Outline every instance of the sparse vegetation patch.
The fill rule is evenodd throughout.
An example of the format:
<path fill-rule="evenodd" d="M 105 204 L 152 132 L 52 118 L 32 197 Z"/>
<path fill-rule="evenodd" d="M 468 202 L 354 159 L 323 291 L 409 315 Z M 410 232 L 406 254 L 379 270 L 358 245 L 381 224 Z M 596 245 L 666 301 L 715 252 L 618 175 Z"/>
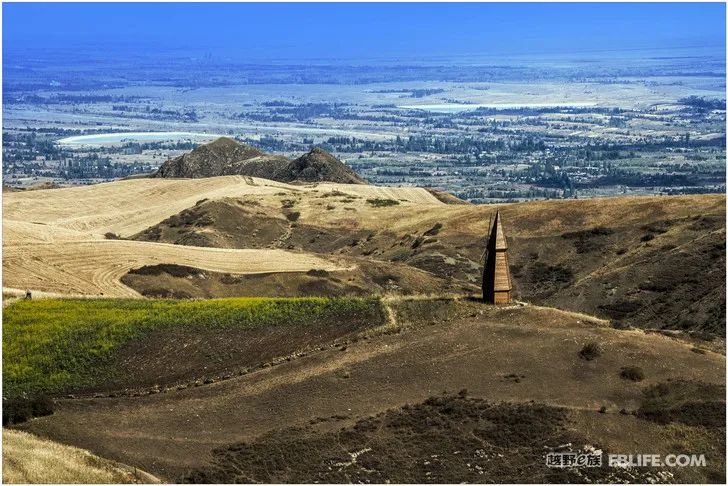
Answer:
<path fill-rule="evenodd" d="M 222 332 L 226 329 L 264 328 L 268 326 L 312 326 L 335 319 L 341 322 L 355 320 L 375 323 L 381 320 L 381 309 L 378 299 L 336 298 L 233 298 L 199 301 L 139 300 L 112 299 L 104 300 L 88 300 L 78 299 L 21 301 L 3 308 L 3 392 L 5 397 L 18 397 L 24 394 L 60 393 L 76 388 L 90 387 L 113 375 L 113 354 L 123 345 L 159 329 L 186 330 L 217 328 Z"/>
<path fill-rule="evenodd" d="M 562 409 L 536 404 L 492 404 L 479 399 L 468 398 L 466 389 L 458 394 L 432 397 L 420 404 L 408 405 L 360 420 L 352 426 L 325 433 L 318 432 L 310 425 L 271 432 L 253 442 L 235 444 L 215 451 L 212 466 L 191 471 L 182 481 L 192 483 L 285 483 L 290 482 L 313 483 L 484 483 L 538 483 L 603 482 L 609 473 L 615 481 L 622 473 L 602 468 L 582 468 L 578 477 L 572 471 L 548 468 L 544 461 L 544 454 L 562 447 L 588 443 L 585 439 L 568 431 L 568 414 Z"/>
<path fill-rule="evenodd" d="M 638 382 L 644 380 L 645 376 L 643 369 L 637 366 L 628 366 L 622 368 L 620 375 L 623 379 Z"/>
<path fill-rule="evenodd" d="M 526 275 L 535 289 L 539 289 L 535 293 L 540 296 L 545 297 L 552 294 L 572 282 L 574 278 L 574 274 L 571 268 L 561 264 L 551 265 L 537 261 L 530 266 L 522 269 L 516 272 L 517 275 Z"/>
<path fill-rule="evenodd" d="M 586 343 L 579 353 L 580 357 L 585 360 L 590 361 L 595 359 L 602 355 L 602 349 L 600 345 L 594 341 Z"/>
<path fill-rule="evenodd" d="M 645 419 L 663 424 L 678 422 L 690 425 L 700 425 L 708 427 L 725 427 L 726 420 L 725 409 L 725 387 L 713 384 L 696 381 L 677 380 L 670 382 L 660 383 L 645 390 L 643 402 L 637 412 L 637 416 Z"/>
<path fill-rule="evenodd" d="M 373 198 L 371 199 L 367 199 L 367 203 L 375 207 L 385 207 L 397 205 L 401 203 L 395 199 L 377 198 Z"/>
<path fill-rule="evenodd" d="M 3 422 L 3 427 L 21 423 L 35 417 L 47 416 L 52 414 L 54 410 L 54 406 L 52 400 L 48 397 L 44 395 L 40 395 L 31 398 L 23 397 L 3 400 L 2 408 Z"/>
<path fill-rule="evenodd" d="M 444 224 L 437 222 L 439 223 L 436 223 L 429 229 L 423 233 L 423 236 L 434 236 L 438 234 L 442 228 Z"/>
<path fill-rule="evenodd" d="M 562 238 L 572 240 L 577 253 L 582 254 L 587 253 L 601 249 L 604 245 L 604 237 L 614 234 L 614 230 L 610 228 L 599 226 L 588 230 L 563 233 Z"/>

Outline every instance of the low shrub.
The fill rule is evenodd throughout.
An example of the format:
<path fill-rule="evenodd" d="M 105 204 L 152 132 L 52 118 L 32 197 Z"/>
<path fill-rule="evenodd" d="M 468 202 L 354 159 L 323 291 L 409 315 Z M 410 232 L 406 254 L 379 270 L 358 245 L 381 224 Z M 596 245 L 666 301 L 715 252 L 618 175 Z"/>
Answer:
<path fill-rule="evenodd" d="M 156 276 L 164 274 L 167 274 L 174 277 L 184 278 L 185 277 L 198 276 L 204 274 L 204 271 L 197 268 L 183 265 L 171 264 L 158 264 L 156 265 L 147 265 L 135 269 L 131 269 L 128 273 L 132 275 L 143 275 Z"/>
<path fill-rule="evenodd" d="M 570 268 L 563 265 L 548 265 L 541 262 L 536 262 L 531 269 L 531 277 L 534 283 L 541 284 L 566 284 L 571 282 L 574 277 L 574 273 Z"/>
<path fill-rule="evenodd" d="M 667 232 L 673 223 L 670 221 L 656 221 L 658 222 L 653 222 L 642 226 L 642 229 L 646 230 L 651 233 L 656 234 L 663 234 Z"/>
<path fill-rule="evenodd" d="M 629 366 L 627 367 L 623 367 L 621 371 L 620 376 L 624 379 L 637 382 L 642 381 L 645 377 L 644 371 L 640 367 L 634 366 Z"/>
<path fill-rule="evenodd" d="M 322 269 L 312 269 L 308 271 L 305 273 L 309 276 L 320 277 L 325 278 L 329 276 L 331 274 L 327 271 Z"/>
<path fill-rule="evenodd" d="M 668 424 L 673 422 L 710 427 L 725 427 L 725 386 L 697 381 L 680 380 L 656 384 L 644 391 L 644 397 L 641 405 L 637 412 L 637 416 L 644 419 L 663 424 Z"/>
<path fill-rule="evenodd" d="M 614 231 L 613 229 L 599 226 L 588 230 L 569 232 L 562 234 L 562 238 L 574 240 L 572 241 L 578 254 L 588 253 L 602 248 L 603 244 L 604 244 L 603 239 L 597 237 L 613 235 Z"/>
<path fill-rule="evenodd" d="M 620 299 L 611 303 L 599 305 L 599 308 L 607 314 L 609 318 L 619 320 L 627 318 L 637 313 L 642 309 L 643 305 L 642 302 L 624 299 Z"/>
<path fill-rule="evenodd" d="M 443 226 L 442 224 L 438 222 L 433 225 L 433 227 L 423 233 L 423 236 L 434 236 L 438 234 L 442 228 Z"/>
<path fill-rule="evenodd" d="M 610 323 L 612 328 L 622 330 L 631 329 L 631 326 L 623 321 L 614 320 Z"/>
<path fill-rule="evenodd" d="M 3 418 L 3 427 L 21 423 L 35 417 L 47 416 L 53 414 L 54 409 L 54 405 L 51 399 L 43 394 L 32 398 L 14 398 L 3 400 L 2 412 Z"/>
<path fill-rule="evenodd" d="M 716 339 L 716 335 L 708 331 L 697 330 L 695 331 L 690 331 L 690 336 L 694 338 L 702 341 L 711 342 Z"/>
<path fill-rule="evenodd" d="M 404 248 L 396 248 L 389 256 L 389 261 L 404 261 L 408 259 L 411 253 L 408 249 Z"/>
<path fill-rule="evenodd" d="M 322 193 L 320 197 L 324 198 L 342 196 L 346 197 L 348 195 L 347 194 L 341 191 L 335 189 L 331 191 L 326 193 Z"/>
<path fill-rule="evenodd" d="M 294 211 L 296 212 L 291 212 L 286 214 L 286 218 L 290 221 L 293 222 L 297 221 L 300 217 L 300 212 Z"/>
<path fill-rule="evenodd" d="M 367 203 L 375 207 L 384 207 L 398 205 L 401 203 L 398 201 L 393 199 L 377 198 L 367 199 Z"/>
<path fill-rule="evenodd" d="M 584 345 L 584 346 L 579 353 L 579 356 L 583 359 L 589 361 L 593 360 L 601 356 L 602 352 L 601 346 L 597 342 L 591 341 Z"/>

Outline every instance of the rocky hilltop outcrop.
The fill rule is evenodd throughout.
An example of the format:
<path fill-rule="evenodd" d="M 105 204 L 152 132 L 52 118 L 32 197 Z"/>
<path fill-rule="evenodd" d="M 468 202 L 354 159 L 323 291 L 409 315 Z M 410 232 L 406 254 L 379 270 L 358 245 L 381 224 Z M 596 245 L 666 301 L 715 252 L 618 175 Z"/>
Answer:
<path fill-rule="evenodd" d="M 315 147 L 305 154 L 291 162 L 287 167 L 283 176 L 292 180 L 296 180 L 313 182 L 320 181 L 329 181 L 354 184 L 366 184 L 365 180 L 359 176 L 351 169 L 331 154 L 322 149 Z"/>
<path fill-rule="evenodd" d="M 242 175 L 262 178 L 284 182 L 331 182 L 355 184 L 366 184 L 365 180 L 360 177 L 351 169 L 331 154 L 319 148 L 315 148 L 295 160 L 290 160 L 284 156 L 268 154 L 256 148 L 223 136 L 214 141 L 196 148 L 190 152 L 167 161 L 154 173 L 153 177 L 174 178 L 198 178 L 228 175 Z"/>

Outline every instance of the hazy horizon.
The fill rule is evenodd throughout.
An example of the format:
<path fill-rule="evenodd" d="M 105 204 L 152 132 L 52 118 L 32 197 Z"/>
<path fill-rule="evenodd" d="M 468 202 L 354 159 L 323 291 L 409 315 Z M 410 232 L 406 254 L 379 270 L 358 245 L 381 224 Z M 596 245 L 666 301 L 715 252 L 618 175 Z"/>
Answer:
<path fill-rule="evenodd" d="M 470 63 L 489 62 L 505 56 L 529 58 L 572 56 L 600 58 L 604 56 L 630 58 L 637 52 L 653 52 L 654 56 L 679 55 L 707 55 L 719 57 L 725 53 L 725 3 L 504 4 L 418 4 L 415 9 L 411 4 L 210 4 L 188 3 L 166 4 L 33 4 L 5 3 L 3 7 L 3 51 L 6 56 L 18 51 L 76 51 L 79 55 L 99 53 L 111 57 L 115 55 L 209 55 L 216 59 L 253 62 L 302 60 L 457 61 Z"/>

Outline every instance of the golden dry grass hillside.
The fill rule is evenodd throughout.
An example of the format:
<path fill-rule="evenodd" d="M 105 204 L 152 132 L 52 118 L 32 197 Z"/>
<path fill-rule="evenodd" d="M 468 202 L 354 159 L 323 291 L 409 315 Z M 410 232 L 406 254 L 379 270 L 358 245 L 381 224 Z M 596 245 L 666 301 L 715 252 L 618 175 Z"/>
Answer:
<path fill-rule="evenodd" d="M 395 189 L 337 184 L 321 184 L 317 186 L 295 186 L 249 177 L 231 176 L 197 180 L 138 179 L 75 188 L 6 193 L 3 199 L 3 251 L 4 289 L 28 289 L 50 293 L 124 297 L 139 297 L 138 293 L 120 283 L 119 279 L 132 268 L 163 263 L 185 265 L 212 271 L 239 274 L 251 274 L 343 269 L 350 266 L 304 252 L 290 252 L 279 249 L 223 249 L 182 247 L 156 243 L 118 240 L 138 232 L 194 205 L 201 200 L 227 197 L 248 198 L 255 200 L 279 199 L 278 193 L 306 194 L 319 191 L 345 191 L 357 197 L 393 198 L 431 205 L 442 204 L 424 189 Z"/>
<path fill-rule="evenodd" d="M 3 429 L 2 436 L 3 448 L 3 470 L 2 475 L 3 483 L 10 484 L 47 483 L 83 483 L 90 484 L 129 483 L 159 483 L 157 479 L 145 472 L 98 457 L 85 450 L 44 439 L 22 431 Z"/>

